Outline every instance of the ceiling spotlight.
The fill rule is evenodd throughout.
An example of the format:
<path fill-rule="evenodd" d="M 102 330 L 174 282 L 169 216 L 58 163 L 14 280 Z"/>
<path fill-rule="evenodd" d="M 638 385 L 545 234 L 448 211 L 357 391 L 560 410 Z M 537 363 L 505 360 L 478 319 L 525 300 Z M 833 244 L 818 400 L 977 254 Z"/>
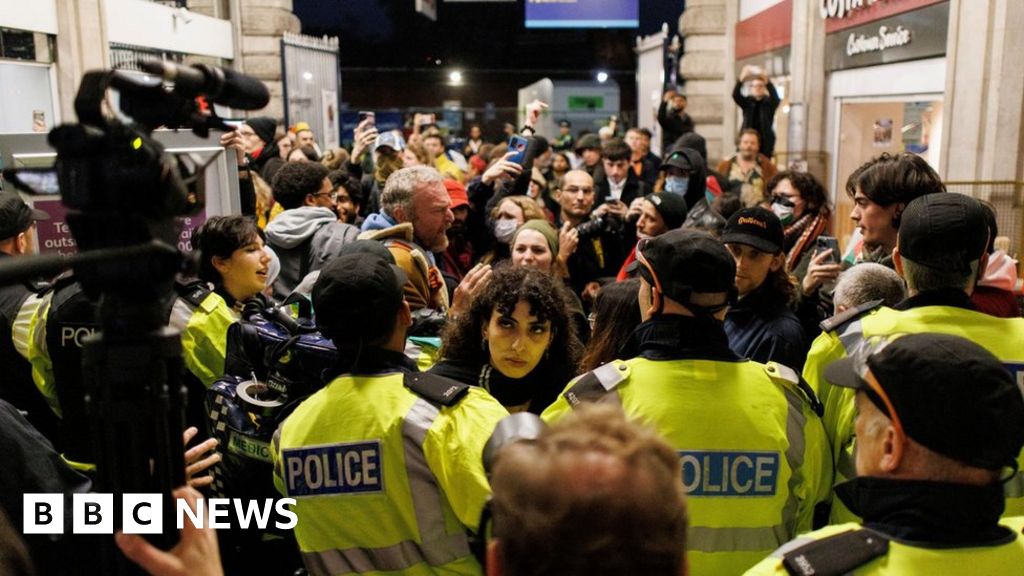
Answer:
<path fill-rule="evenodd" d="M 606 82 L 607 81 L 609 76 L 607 72 L 601 71 L 596 74 L 596 78 L 597 82 L 602 83 Z"/>
<path fill-rule="evenodd" d="M 463 78 L 461 71 L 456 70 L 449 73 L 449 79 L 452 84 L 462 84 Z"/>

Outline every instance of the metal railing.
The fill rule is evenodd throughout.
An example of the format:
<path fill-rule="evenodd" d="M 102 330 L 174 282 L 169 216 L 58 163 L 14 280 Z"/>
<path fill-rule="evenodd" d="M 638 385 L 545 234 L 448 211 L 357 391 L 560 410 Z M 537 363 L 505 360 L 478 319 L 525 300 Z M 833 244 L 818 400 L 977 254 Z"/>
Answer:
<path fill-rule="evenodd" d="M 340 139 L 339 105 L 341 97 L 341 79 L 339 71 L 339 41 L 337 37 L 326 37 L 320 38 L 285 32 L 281 41 L 281 49 L 285 124 L 291 125 L 301 121 L 308 122 L 324 148 L 337 146 Z"/>
<path fill-rule="evenodd" d="M 1008 253 L 1017 258 L 1024 253 L 1024 182 L 1012 181 L 946 181 L 946 187 L 949 192 L 961 193 L 991 203 L 994 207 L 996 212 L 998 232 L 998 237 L 1005 237 L 1009 239 Z"/>

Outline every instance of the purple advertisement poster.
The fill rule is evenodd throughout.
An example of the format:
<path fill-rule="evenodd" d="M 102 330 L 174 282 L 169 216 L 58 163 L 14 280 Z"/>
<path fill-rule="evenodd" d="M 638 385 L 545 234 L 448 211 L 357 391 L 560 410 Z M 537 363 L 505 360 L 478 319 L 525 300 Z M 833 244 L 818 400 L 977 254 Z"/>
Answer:
<path fill-rule="evenodd" d="M 525 11 L 525 28 L 639 28 L 639 0 L 526 0 Z"/>
<path fill-rule="evenodd" d="M 50 216 L 49 220 L 37 222 L 37 232 L 38 244 L 40 253 L 56 253 L 62 255 L 74 254 L 77 250 L 77 246 L 69 228 L 66 223 L 66 209 L 60 200 L 37 200 L 32 202 L 33 206 L 45 212 Z M 207 218 L 205 210 L 194 216 L 181 218 L 182 229 L 178 239 L 177 248 L 185 254 L 192 252 L 191 238 L 194 230 L 203 224 Z"/>

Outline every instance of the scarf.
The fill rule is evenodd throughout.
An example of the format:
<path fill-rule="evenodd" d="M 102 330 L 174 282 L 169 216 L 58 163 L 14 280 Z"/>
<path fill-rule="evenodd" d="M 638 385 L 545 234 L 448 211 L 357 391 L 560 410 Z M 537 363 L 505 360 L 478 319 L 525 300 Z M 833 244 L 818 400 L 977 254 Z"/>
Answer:
<path fill-rule="evenodd" d="M 786 270 L 791 272 L 795 269 L 801 258 L 817 237 L 826 231 L 828 224 L 828 213 L 820 212 L 816 214 L 806 214 L 784 230 L 784 247 L 787 251 L 786 264 Z"/>

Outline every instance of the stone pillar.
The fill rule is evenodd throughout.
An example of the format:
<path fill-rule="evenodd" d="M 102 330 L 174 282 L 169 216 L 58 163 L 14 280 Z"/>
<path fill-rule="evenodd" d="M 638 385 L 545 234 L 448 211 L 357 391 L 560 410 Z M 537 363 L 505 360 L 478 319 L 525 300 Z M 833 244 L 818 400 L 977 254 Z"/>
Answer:
<path fill-rule="evenodd" d="M 281 39 L 285 31 L 298 33 L 301 29 L 300 21 L 292 12 L 293 5 L 292 0 L 246 0 L 239 2 L 232 2 L 232 6 L 240 6 L 240 54 L 236 55 L 236 67 L 245 73 L 263 81 L 270 90 L 271 100 L 265 109 L 248 114 L 252 116 L 268 116 L 283 120 L 284 112 L 281 55 Z"/>
<path fill-rule="evenodd" d="M 791 160 L 800 157 L 808 162 L 808 171 L 826 183 L 829 177 L 827 132 L 826 128 L 827 114 L 825 67 L 825 21 L 819 14 L 820 1 L 815 0 L 793 0 L 790 79 L 789 151 Z"/>
<path fill-rule="evenodd" d="M 1019 0 L 951 0 L 947 47 L 946 99 L 944 109 L 940 173 L 946 180 L 1024 180 L 1024 59 L 1020 58 L 1024 50 L 1024 3 Z"/>
<path fill-rule="evenodd" d="M 63 0 L 56 3 L 58 23 L 58 33 L 56 39 L 57 61 L 57 83 L 62 122 L 66 123 L 78 121 L 74 110 L 74 99 L 84 72 L 92 70 L 110 68 L 110 53 L 105 21 L 105 0 Z"/>
<path fill-rule="evenodd" d="M 679 31 L 684 43 L 684 54 L 680 61 L 680 75 L 685 81 L 685 90 L 688 101 L 687 112 L 695 122 L 696 129 L 707 141 L 708 163 L 714 166 L 726 150 L 731 150 L 732 138 L 726 136 L 733 133 L 735 125 L 735 116 L 725 112 L 732 110 L 730 92 L 735 79 L 735 72 L 731 64 L 734 60 L 734 44 L 732 37 L 737 17 L 737 3 L 733 0 L 688 0 L 679 22 Z M 723 141 L 728 142 L 728 146 L 723 146 Z"/>

